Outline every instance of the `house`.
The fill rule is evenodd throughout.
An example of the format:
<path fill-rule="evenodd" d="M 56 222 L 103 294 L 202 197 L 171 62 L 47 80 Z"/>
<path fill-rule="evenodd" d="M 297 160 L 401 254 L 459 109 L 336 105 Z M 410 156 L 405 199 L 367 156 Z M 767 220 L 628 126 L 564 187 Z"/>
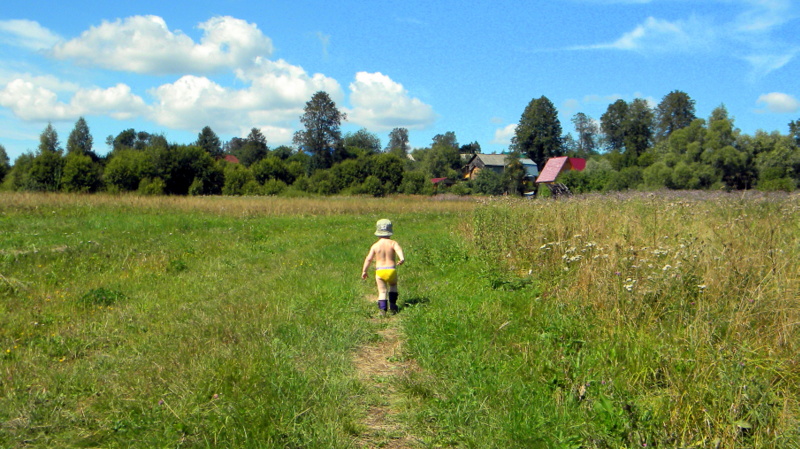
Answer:
<path fill-rule="evenodd" d="M 543 170 L 536 180 L 536 184 L 544 184 L 548 186 L 555 196 L 568 195 L 572 194 L 564 184 L 556 182 L 557 176 L 562 172 L 572 170 L 582 171 L 586 165 L 586 160 L 581 158 L 574 158 L 563 156 L 565 157 L 555 157 L 548 159 Z"/>
<path fill-rule="evenodd" d="M 464 179 L 475 179 L 481 170 L 488 169 L 496 172 L 502 175 L 507 165 L 507 159 L 508 155 L 502 154 L 487 154 L 477 153 L 471 157 L 464 169 Z M 523 180 L 530 181 L 534 180 L 539 173 L 537 164 L 528 158 L 519 158 L 520 161 L 526 173 Z"/>
<path fill-rule="evenodd" d="M 227 162 L 236 164 L 240 163 L 239 159 L 235 156 L 229 154 L 224 156 L 224 160 Z"/>

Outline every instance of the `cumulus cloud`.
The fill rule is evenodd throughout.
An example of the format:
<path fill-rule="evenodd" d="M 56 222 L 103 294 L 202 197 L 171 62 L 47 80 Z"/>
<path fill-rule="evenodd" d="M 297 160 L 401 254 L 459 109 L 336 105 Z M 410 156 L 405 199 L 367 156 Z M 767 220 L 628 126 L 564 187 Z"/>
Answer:
<path fill-rule="evenodd" d="M 30 121 L 41 120 L 70 120 L 86 115 L 108 115 L 121 119 L 138 116 L 146 112 L 146 105 L 140 97 L 132 94 L 129 87 L 123 84 L 105 89 L 96 88 L 92 89 L 78 89 L 74 94 L 69 102 L 59 101 L 57 93 L 45 87 L 23 79 L 17 79 L 7 84 L 0 92 L 0 105 L 9 109 L 19 118 Z"/>
<path fill-rule="evenodd" d="M 774 92 L 762 95 L 757 100 L 757 104 L 764 104 L 766 109 L 764 110 L 760 110 L 757 112 L 782 113 L 794 113 L 800 110 L 800 101 L 791 95 L 778 92 Z"/>
<path fill-rule="evenodd" d="M 334 101 L 340 101 L 343 97 L 341 86 L 333 79 L 320 74 L 310 75 L 300 67 L 292 65 L 282 60 L 274 61 L 259 59 L 252 68 L 237 70 L 237 78 L 251 85 L 242 89 L 224 87 L 205 77 L 186 75 L 175 82 L 162 85 L 150 91 L 155 100 L 151 116 L 154 121 L 168 127 L 189 130 L 199 129 L 206 125 L 211 126 L 218 132 L 234 133 L 245 129 L 248 133 L 252 126 L 242 124 L 256 124 L 270 141 L 285 143 L 291 142 L 292 125 L 302 113 L 306 102 L 318 91 L 326 91 Z"/>
<path fill-rule="evenodd" d="M 494 136 L 493 140 L 491 142 L 492 144 L 509 145 L 512 139 L 515 135 L 517 124 L 510 124 L 502 128 L 496 130 Z"/>
<path fill-rule="evenodd" d="M 62 39 L 58 35 L 43 27 L 37 22 L 29 20 L 0 20 L 0 42 L 8 45 L 25 48 L 31 50 L 37 51 L 51 48 Z"/>
<path fill-rule="evenodd" d="M 436 115 L 430 105 L 424 103 L 417 98 L 410 97 L 408 92 L 401 84 L 394 81 L 389 77 L 379 72 L 374 73 L 358 72 L 355 81 L 349 85 L 350 93 L 350 102 L 353 108 L 347 112 L 349 121 L 361 126 L 378 131 L 390 130 L 396 127 L 403 127 L 411 129 L 421 129 L 431 125 L 436 119 Z"/>
<path fill-rule="evenodd" d="M 248 64 L 260 56 L 269 56 L 273 50 L 272 42 L 253 24 L 231 17 L 215 17 L 197 26 L 204 32 L 199 44 L 180 31 L 171 31 L 162 17 L 150 16 L 135 16 L 110 22 L 106 21 L 85 31 L 77 38 L 55 45 L 51 54 L 58 59 L 73 60 L 79 64 L 115 70 L 149 74 L 193 73 L 208 73 Z"/>

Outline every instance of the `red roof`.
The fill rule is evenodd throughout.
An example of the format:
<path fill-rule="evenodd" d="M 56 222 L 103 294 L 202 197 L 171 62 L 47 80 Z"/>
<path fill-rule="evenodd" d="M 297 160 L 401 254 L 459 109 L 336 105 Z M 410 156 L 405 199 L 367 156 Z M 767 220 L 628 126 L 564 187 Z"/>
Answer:
<path fill-rule="evenodd" d="M 224 160 L 231 163 L 236 163 L 236 164 L 240 163 L 240 162 L 236 156 L 230 155 L 225 155 Z"/>
<path fill-rule="evenodd" d="M 439 183 L 448 179 L 449 178 L 443 177 L 441 178 L 432 178 L 431 181 L 434 185 L 435 184 Z"/>
<path fill-rule="evenodd" d="M 581 171 L 585 168 L 586 160 L 581 158 L 572 158 L 564 156 L 565 157 L 554 157 L 549 159 L 546 163 L 544 168 L 536 179 L 535 183 L 550 182 L 554 182 L 560 172 L 568 170 L 576 170 Z"/>

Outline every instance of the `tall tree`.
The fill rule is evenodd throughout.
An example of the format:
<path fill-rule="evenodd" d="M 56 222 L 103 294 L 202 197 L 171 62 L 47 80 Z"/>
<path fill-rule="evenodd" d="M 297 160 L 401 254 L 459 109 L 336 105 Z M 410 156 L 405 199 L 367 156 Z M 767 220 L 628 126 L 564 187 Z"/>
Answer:
<path fill-rule="evenodd" d="M 346 119 L 346 114 L 339 111 L 335 103 L 325 91 L 318 91 L 312 96 L 311 100 L 307 102 L 300 120 L 306 129 L 297 131 L 294 135 L 293 142 L 303 151 L 309 152 L 312 156 L 310 169 L 323 168 L 329 168 L 332 163 L 332 153 L 341 143 L 341 122 Z"/>
<path fill-rule="evenodd" d="M 573 115 L 572 122 L 578 137 L 576 140 L 577 152 L 578 157 L 585 157 L 597 153 L 597 143 L 599 132 L 599 128 L 597 124 L 592 118 L 581 112 Z"/>
<path fill-rule="evenodd" d="M 626 165 L 631 166 L 636 165 L 639 156 L 647 150 L 652 142 L 654 114 L 652 110 L 644 99 L 638 98 L 630 102 L 624 125 L 625 159 L 627 161 Z"/>
<path fill-rule="evenodd" d="M 381 148 L 381 144 L 380 140 L 376 134 L 369 132 L 366 128 L 362 128 L 354 133 L 348 132 L 344 138 L 344 146 L 349 147 L 358 148 L 363 150 L 367 150 L 367 153 L 372 154 L 380 152 Z"/>
<path fill-rule="evenodd" d="M 389 134 L 389 141 L 385 149 L 386 152 L 391 152 L 396 153 L 404 158 L 410 150 L 409 141 L 408 129 L 404 128 L 394 128 Z"/>
<path fill-rule="evenodd" d="M 461 146 L 459 150 L 460 154 L 474 154 L 479 153 L 481 152 L 481 148 L 480 144 L 476 141 L 473 142 L 468 144 L 466 144 Z"/>
<path fill-rule="evenodd" d="M 695 101 L 689 97 L 687 93 L 677 90 L 666 94 L 655 110 L 656 129 L 655 134 L 655 140 L 660 141 L 668 137 L 672 132 L 690 125 L 693 120 L 697 118 L 695 114 Z"/>
<path fill-rule="evenodd" d="M 5 147 L 0 143 L 0 182 L 2 182 L 4 178 L 10 169 L 9 158 L 6 151 Z"/>
<path fill-rule="evenodd" d="M 788 124 L 790 132 L 790 136 L 794 139 L 796 145 L 800 147 L 800 119 L 792 121 Z"/>
<path fill-rule="evenodd" d="M 628 105 L 623 99 L 619 99 L 609 105 L 606 111 L 601 117 L 601 128 L 605 136 L 606 144 L 610 150 L 620 152 L 624 149 L 625 133 L 624 123 L 628 113 Z"/>
<path fill-rule="evenodd" d="M 455 133 L 452 131 L 448 131 L 443 134 L 438 134 L 433 137 L 432 145 L 446 145 L 453 148 L 458 149 L 459 147 Z"/>
<path fill-rule="evenodd" d="M 47 126 L 40 136 L 40 142 L 36 156 L 33 159 L 28 174 L 28 183 L 27 188 L 31 190 L 46 191 L 58 191 L 60 188 L 63 164 L 62 150 L 58 140 L 58 134 L 49 122 Z"/>
<path fill-rule="evenodd" d="M 544 167 L 546 160 L 551 157 L 560 156 L 563 152 L 561 124 L 557 116 L 557 111 L 552 102 L 547 97 L 543 96 L 529 102 L 522 115 L 511 143 L 510 150 L 526 155 L 540 167 Z"/>
<path fill-rule="evenodd" d="M 83 117 L 80 117 L 75 124 L 75 125 L 68 138 L 67 145 L 67 154 L 74 154 L 88 156 L 94 161 L 97 161 L 97 156 L 93 150 L 93 138 L 91 134 L 87 123 Z"/>
<path fill-rule="evenodd" d="M 212 158 L 217 159 L 223 156 L 221 141 L 217 135 L 209 126 L 205 126 L 198 135 L 195 145 L 206 151 Z"/>
<path fill-rule="evenodd" d="M 61 156 L 62 151 L 60 147 L 60 143 L 58 140 L 58 135 L 51 123 L 48 123 L 44 131 L 40 135 L 40 142 L 38 148 L 39 154 L 52 153 L 57 153 Z"/>

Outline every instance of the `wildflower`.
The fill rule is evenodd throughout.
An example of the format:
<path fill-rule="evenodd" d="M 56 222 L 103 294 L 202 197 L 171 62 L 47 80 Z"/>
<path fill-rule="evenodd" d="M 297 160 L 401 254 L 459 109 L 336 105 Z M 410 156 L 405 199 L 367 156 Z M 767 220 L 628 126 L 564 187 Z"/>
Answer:
<path fill-rule="evenodd" d="M 662 268 L 662 271 L 667 271 L 672 268 L 672 266 L 668 264 L 666 265 Z"/>
<path fill-rule="evenodd" d="M 705 290 L 708 287 L 704 284 L 700 284 L 698 285 L 697 286 L 697 287 L 701 292 Z"/>
<path fill-rule="evenodd" d="M 159 405 L 164 405 L 164 401 L 163 399 L 159 399 L 158 404 Z"/>

